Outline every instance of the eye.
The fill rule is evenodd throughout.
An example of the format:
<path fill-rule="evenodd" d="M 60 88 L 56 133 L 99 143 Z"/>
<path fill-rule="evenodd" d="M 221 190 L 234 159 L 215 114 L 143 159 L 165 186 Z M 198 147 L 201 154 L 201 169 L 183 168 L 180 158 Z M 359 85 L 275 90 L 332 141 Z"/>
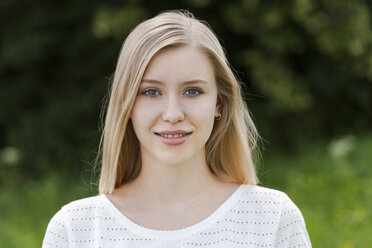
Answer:
<path fill-rule="evenodd" d="M 155 97 L 159 95 L 160 95 L 160 93 L 158 89 L 148 88 L 150 89 L 146 89 L 140 92 L 140 94 L 144 95 L 145 96 L 151 97 Z"/>
<path fill-rule="evenodd" d="M 188 88 L 187 90 L 186 88 L 185 94 L 186 96 L 190 96 L 192 97 L 200 95 L 204 93 L 201 89 L 197 88 Z"/>

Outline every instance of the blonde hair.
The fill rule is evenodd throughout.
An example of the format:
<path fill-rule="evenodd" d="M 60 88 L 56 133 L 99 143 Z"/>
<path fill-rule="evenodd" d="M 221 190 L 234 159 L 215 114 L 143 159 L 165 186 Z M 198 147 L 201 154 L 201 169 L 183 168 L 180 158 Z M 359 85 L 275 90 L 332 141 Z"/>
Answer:
<path fill-rule="evenodd" d="M 229 182 L 254 184 L 258 182 L 252 157 L 252 152 L 255 148 L 258 136 L 256 129 L 242 98 L 240 86 L 229 65 L 222 47 L 213 31 L 204 23 L 194 18 L 191 13 L 184 11 L 169 11 L 160 14 L 153 18 L 139 24 L 129 35 L 122 46 L 112 84 L 104 127 L 99 149 L 102 154 L 102 165 L 99 184 L 99 193 L 111 193 L 116 188 L 136 178 L 141 170 L 140 147 L 130 120 L 130 115 L 143 75 L 148 64 L 153 57 L 162 50 L 174 46 L 188 45 L 198 48 L 207 55 L 210 62 L 214 69 L 218 92 L 218 98 L 222 105 L 222 117 L 219 121 L 215 121 L 214 127 L 210 137 L 206 144 L 206 158 L 210 171 L 217 177 L 224 181 Z"/>

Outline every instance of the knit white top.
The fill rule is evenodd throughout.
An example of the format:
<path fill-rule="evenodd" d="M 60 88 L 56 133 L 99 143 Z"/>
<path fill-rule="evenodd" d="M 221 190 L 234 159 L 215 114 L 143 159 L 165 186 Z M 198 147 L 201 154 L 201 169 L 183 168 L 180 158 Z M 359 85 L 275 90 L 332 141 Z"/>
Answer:
<path fill-rule="evenodd" d="M 149 247 L 167 248 L 218 247 L 224 248 L 253 247 L 311 247 L 310 241 L 301 212 L 285 193 L 262 187 L 243 184 L 212 214 L 202 221 L 186 228 L 168 231 L 154 230 L 141 226 L 133 222 L 119 211 L 104 194 L 71 202 L 58 211 L 50 221 L 43 242 L 43 248 L 57 247 L 102 248 Z"/>

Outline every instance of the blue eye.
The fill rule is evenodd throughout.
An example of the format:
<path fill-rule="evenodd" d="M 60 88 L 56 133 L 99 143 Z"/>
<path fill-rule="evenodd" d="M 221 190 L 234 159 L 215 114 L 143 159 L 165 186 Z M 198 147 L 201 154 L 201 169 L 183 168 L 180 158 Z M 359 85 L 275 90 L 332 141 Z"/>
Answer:
<path fill-rule="evenodd" d="M 160 93 L 157 89 L 147 89 L 143 90 L 140 94 L 145 95 L 143 96 L 155 97 L 161 94 Z"/>
<path fill-rule="evenodd" d="M 197 88 L 188 88 L 190 89 L 186 89 L 185 94 L 186 96 L 190 96 L 192 97 L 197 96 L 203 94 L 203 91 L 201 89 Z"/>

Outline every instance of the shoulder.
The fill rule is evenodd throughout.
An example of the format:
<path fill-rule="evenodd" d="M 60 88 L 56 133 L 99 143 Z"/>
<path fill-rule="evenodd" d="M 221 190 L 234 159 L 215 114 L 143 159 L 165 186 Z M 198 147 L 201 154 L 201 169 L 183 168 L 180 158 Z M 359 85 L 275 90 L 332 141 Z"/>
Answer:
<path fill-rule="evenodd" d="M 49 222 L 44 238 L 43 243 L 43 248 L 50 247 L 68 247 L 69 239 L 79 237 L 80 234 L 76 231 L 81 224 L 84 223 L 88 226 L 99 218 L 99 217 L 103 215 L 104 208 L 104 196 L 100 195 L 81 199 L 73 201 L 65 205 L 53 216 Z M 85 231 L 94 230 L 90 228 Z"/>
<path fill-rule="evenodd" d="M 275 242 L 277 247 L 291 247 L 297 245 L 301 245 L 304 247 L 311 247 L 310 241 L 303 216 L 299 209 L 286 193 L 280 191 L 259 186 L 243 185 L 242 190 L 243 192 L 238 202 L 238 208 L 240 209 L 240 213 L 249 213 L 256 222 L 255 223 L 267 224 L 271 223 L 273 226 L 273 231 L 276 235 L 276 240 Z"/>
<path fill-rule="evenodd" d="M 250 185 L 244 184 L 246 185 L 242 185 L 242 190 L 243 194 L 241 196 L 241 201 L 239 202 L 244 202 L 254 204 L 258 204 L 262 206 L 267 205 L 281 207 L 282 204 L 288 201 L 291 201 L 287 194 L 281 191 L 264 187 L 256 185 Z"/>
<path fill-rule="evenodd" d="M 72 223 L 79 221 L 86 220 L 94 220 L 91 218 L 97 218 L 97 216 L 102 216 L 106 210 L 105 203 L 103 194 L 95 196 L 79 199 L 71 202 L 61 207 L 61 208 L 54 216 L 51 221 L 55 219 L 62 221 L 67 224 Z"/>
<path fill-rule="evenodd" d="M 302 225 L 304 222 L 303 216 L 301 212 L 294 202 L 289 198 L 287 194 L 281 191 L 273 189 L 266 188 L 261 186 L 249 185 L 242 185 L 242 192 L 235 208 L 237 213 L 244 214 L 249 214 L 260 220 L 272 221 L 270 223 L 278 223 L 280 226 L 282 222 L 285 226 L 295 226 L 298 224 Z"/>
<path fill-rule="evenodd" d="M 67 224 L 72 221 L 77 220 L 76 218 L 83 219 L 92 216 L 97 215 L 97 213 L 101 212 L 105 209 L 104 204 L 104 200 L 102 195 L 97 195 L 99 196 L 94 196 L 81 199 L 73 201 L 61 207 L 61 208 L 51 219 L 48 226 L 56 226 L 63 227 Z"/>
<path fill-rule="evenodd" d="M 98 196 L 94 196 L 76 200 L 69 203 L 65 205 L 61 208 L 62 211 L 69 212 L 81 212 L 88 211 L 92 209 L 98 209 L 103 208 L 103 195 L 96 195 Z"/>
<path fill-rule="evenodd" d="M 243 184 L 242 186 L 247 194 L 257 194 L 271 196 L 282 197 L 285 195 L 287 195 L 283 192 L 278 190 L 265 187 L 257 185 Z"/>

